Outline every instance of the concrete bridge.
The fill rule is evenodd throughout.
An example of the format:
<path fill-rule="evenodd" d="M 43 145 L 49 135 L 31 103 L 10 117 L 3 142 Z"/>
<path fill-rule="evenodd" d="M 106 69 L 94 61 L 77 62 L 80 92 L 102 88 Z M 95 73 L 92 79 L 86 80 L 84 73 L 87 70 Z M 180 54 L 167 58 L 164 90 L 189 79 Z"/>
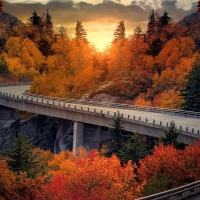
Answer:
<path fill-rule="evenodd" d="M 161 108 L 137 106 L 125 104 L 113 104 L 105 102 L 98 102 L 90 100 L 77 100 L 61 98 L 47 97 L 40 95 L 28 94 L 23 92 L 29 89 L 30 85 L 23 85 L 21 86 L 8 86 L 0 87 L 0 123 L 4 123 L 13 117 L 13 109 L 16 109 L 30 112 L 74 121 L 73 148 L 74 152 L 78 145 L 86 145 L 90 149 L 95 148 L 99 149 L 100 133 L 100 127 L 110 127 L 110 125 L 113 121 L 114 114 L 119 111 L 123 115 L 124 127 L 127 131 L 134 132 L 139 132 L 139 133 L 155 137 L 159 137 L 159 135 L 163 135 L 163 128 L 168 127 L 170 122 L 173 120 L 181 133 L 178 140 L 186 144 L 191 144 L 200 139 L 200 113 L 181 110 L 163 109 Z"/>

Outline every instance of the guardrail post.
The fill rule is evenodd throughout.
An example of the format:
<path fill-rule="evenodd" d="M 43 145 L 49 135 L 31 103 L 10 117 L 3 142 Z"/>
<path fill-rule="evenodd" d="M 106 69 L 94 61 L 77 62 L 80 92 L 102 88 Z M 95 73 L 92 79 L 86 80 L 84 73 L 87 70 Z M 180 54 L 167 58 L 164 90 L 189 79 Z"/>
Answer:
<path fill-rule="evenodd" d="M 68 104 L 68 108 L 70 108 L 70 104 Z"/>
<path fill-rule="evenodd" d="M 168 128 L 169 123 L 168 125 L 168 121 L 166 125 Z"/>
<path fill-rule="evenodd" d="M 162 125 L 162 121 L 160 121 L 160 125 Z"/>
<path fill-rule="evenodd" d="M 53 100 L 53 104 L 54 106 L 54 102 Z"/>
<path fill-rule="evenodd" d="M 188 132 L 188 127 L 186 127 L 186 132 Z"/>
<path fill-rule="evenodd" d="M 153 121 L 153 124 L 155 124 L 155 118 Z"/>
<path fill-rule="evenodd" d="M 194 128 L 192 128 L 192 133 L 194 133 Z"/>
<path fill-rule="evenodd" d="M 148 122 L 148 118 L 146 118 L 146 122 Z"/>
<path fill-rule="evenodd" d="M 180 130 L 182 130 L 182 125 L 180 125 Z"/>
<path fill-rule="evenodd" d="M 94 112 L 96 112 L 96 109 L 94 109 Z"/>
<path fill-rule="evenodd" d="M 129 116 L 128 114 L 128 118 L 129 120 Z"/>
<path fill-rule="evenodd" d="M 135 114 L 133 118 L 135 121 Z"/>
<path fill-rule="evenodd" d="M 108 110 L 108 114 L 109 116 L 109 112 Z"/>
<path fill-rule="evenodd" d="M 76 110 L 76 105 L 74 107 Z"/>
<path fill-rule="evenodd" d="M 141 117 L 139 117 L 139 122 L 141 119 Z"/>
<path fill-rule="evenodd" d="M 197 134 L 199 134 L 199 130 L 198 129 Z"/>
<path fill-rule="evenodd" d="M 89 106 L 87 110 L 89 111 Z"/>
<path fill-rule="evenodd" d="M 102 115 L 102 111 L 101 109 L 101 113 Z"/>

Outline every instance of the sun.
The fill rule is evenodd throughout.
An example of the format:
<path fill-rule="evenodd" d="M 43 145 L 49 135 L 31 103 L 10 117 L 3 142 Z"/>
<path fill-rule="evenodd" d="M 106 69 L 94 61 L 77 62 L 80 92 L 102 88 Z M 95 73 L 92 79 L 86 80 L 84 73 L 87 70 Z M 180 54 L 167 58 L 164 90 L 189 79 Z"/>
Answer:
<path fill-rule="evenodd" d="M 104 51 L 107 46 L 110 45 L 113 39 L 113 34 L 109 32 L 105 32 L 106 31 L 102 32 L 90 33 L 88 35 L 88 41 L 95 46 L 96 50 L 99 51 Z"/>

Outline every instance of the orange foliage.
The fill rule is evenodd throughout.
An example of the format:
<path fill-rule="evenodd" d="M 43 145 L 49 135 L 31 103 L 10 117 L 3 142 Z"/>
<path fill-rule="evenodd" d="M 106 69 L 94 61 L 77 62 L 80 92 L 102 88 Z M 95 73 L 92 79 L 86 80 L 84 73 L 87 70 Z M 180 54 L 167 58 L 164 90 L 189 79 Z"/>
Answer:
<path fill-rule="evenodd" d="M 151 182 L 152 178 L 157 174 L 157 175 L 161 175 L 164 173 L 171 179 L 172 187 L 176 187 L 182 185 L 182 184 L 181 180 L 184 175 L 183 172 L 183 160 L 181 154 L 181 150 L 179 150 L 175 149 L 172 145 L 166 146 L 165 146 L 161 143 L 160 142 L 159 146 L 155 146 L 153 154 L 146 157 L 142 160 L 140 160 L 140 167 L 138 170 L 138 176 L 139 180 L 143 182 L 146 180 L 147 182 Z"/>
<path fill-rule="evenodd" d="M 137 183 L 135 179 L 136 175 L 134 173 L 136 166 L 131 164 L 129 161 L 125 166 L 121 167 L 120 160 L 115 156 L 108 158 L 101 156 L 99 156 L 97 151 L 93 151 L 87 152 L 80 150 L 77 155 L 81 155 L 77 157 L 72 157 L 66 160 L 64 160 L 59 164 L 58 160 L 59 170 L 57 174 L 50 184 L 46 185 L 44 192 L 46 197 L 52 199 L 76 199 L 114 199 L 133 199 L 138 196 L 140 196 L 140 190 Z M 57 158 L 62 156 L 56 155 Z"/>
<path fill-rule="evenodd" d="M 152 103 L 149 101 L 145 99 L 145 94 L 143 93 L 141 94 L 139 94 L 139 95 L 134 102 L 134 105 L 147 106 L 152 106 Z"/>
<path fill-rule="evenodd" d="M 164 108 L 177 109 L 181 109 L 182 107 L 183 100 L 181 98 L 180 100 L 180 95 L 179 95 L 180 93 L 175 91 L 174 89 L 169 89 L 171 90 L 166 90 L 161 93 L 160 94 L 155 96 L 153 102 L 153 106 L 158 107 Z"/>
<path fill-rule="evenodd" d="M 41 194 L 42 189 L 44 184 L 43 180 L 39 177 L 35 179 L 27 178 L 27 177 L 26 173 L 22 173 L 22 172 L 18 175 L 15 174 L 7 168 L 7 165 L 5 160 L 0 160 L 0 167 L 1 165 L 0 172 L 0 199 L 4 200 L 5 199 L 9 200 L 18 199 L 22 200 L 35 199 L 39 199 L 43 198 Z"/>

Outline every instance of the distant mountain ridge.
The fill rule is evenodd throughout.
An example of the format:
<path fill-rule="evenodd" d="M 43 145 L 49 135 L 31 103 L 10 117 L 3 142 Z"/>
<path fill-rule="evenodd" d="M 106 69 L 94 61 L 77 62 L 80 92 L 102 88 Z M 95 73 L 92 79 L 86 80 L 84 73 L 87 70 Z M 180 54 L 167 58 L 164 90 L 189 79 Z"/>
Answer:
<path fill-rule="evenodd" d="M 10 28 L 11 27 L 23 24 L 23 22 L 21 21 L 16 17 L 6 12 L 0 12 L 0 20 L 5 23 L 9 23 L 10 24 Z"/>
<path fill-rule="evenodd" d="M 193 13 L 185 17 L 176 24 L 180 24 L 180 25 L 189 27 L 193 24 L 191 23 L 198 23 L 199 22 L 200 24 L 200 12 L 197 12 Z"/>

